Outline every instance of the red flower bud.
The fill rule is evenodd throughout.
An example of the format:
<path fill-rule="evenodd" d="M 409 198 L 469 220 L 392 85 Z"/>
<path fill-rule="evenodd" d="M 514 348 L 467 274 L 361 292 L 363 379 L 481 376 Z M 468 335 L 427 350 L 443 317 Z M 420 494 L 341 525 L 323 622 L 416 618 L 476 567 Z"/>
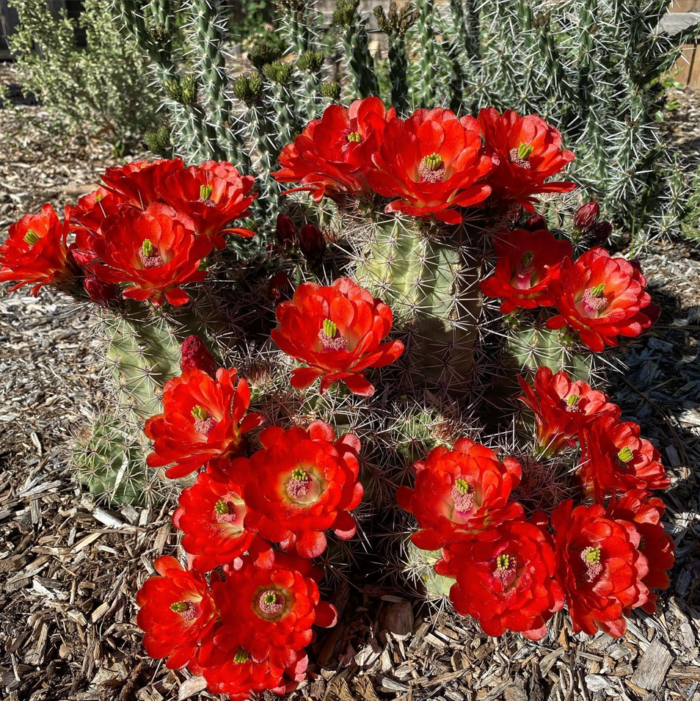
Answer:
<path fill-rule="evenodd" d="M 580 207 L 573 217 L 573 226 L 580 230 L 587 231 L 597 224 L 600 214 L 600 208 L 598 202 L 588 202 Z"/>
<path fill-rule="evenodd" d="M 545 217 L 542 214 L 535 212 L 528 219 L 523 226 L 523 228 L 529 231 L 536 231 L 543 230 L 547 229 L 547 225 Z"/>
<path fill-rule="evenodd" d="M 594 225 L 589 231 L 589 236 L 590 244 L 597 246 L 603 245 L 611 235 L 613 228 L 611 223 L 607 221 L 602 221 Z"/>
<path fill-rule="evenodd" d="M 214 378 L 216 374 L 217 364 L 215 359 L 201 338 L 195 335 L 191 335 L 184 340 L 181 347 L 181 359 L 180 368 L 183 373 L 192 370 L 202 370 Z"/>
<path fill-rule="evenodd" d="M 84 278 L 83 285 L 85 290 L 91 301 L 98 305 L 106 308 L 116 304 L 122 299 L 121 290 L 118 285 L 103 282 L 93 275 L 89 275 Z"/>
<path fill-rule="evenodd" d="M 267 291 L 270 298 L 276 302 L 290 299 L 294 291 L 294 287 L 287 273 L 283 271 L 281 271 L 272 276 L 268 283 Z"/>
<path fill-rule="evenodd" d="M 276 223 L 276 239 L 279 245 L 285 248 L 295 244 L 297 237 L 297 229 L 291 218 L 283 214 L 279 214 Z"/>
<path fill-rule="evenodd" d="M 309 224 L 302 227 L 298 235 L 299 245 L 301 251 L 304 257 L 312 261 L 317 260 L 322 257 L 326 247 L 326 244 L 321 231 L 317 226 Z"/>

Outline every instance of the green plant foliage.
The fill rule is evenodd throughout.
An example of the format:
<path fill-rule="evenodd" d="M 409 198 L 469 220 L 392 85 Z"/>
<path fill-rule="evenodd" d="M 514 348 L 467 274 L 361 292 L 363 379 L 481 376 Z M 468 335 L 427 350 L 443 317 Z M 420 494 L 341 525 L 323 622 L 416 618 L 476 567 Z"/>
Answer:
<path fill-rule="evenodd" d="M 129 37 L 124 37 L 113 17 L 108 0 L 86 0 L 79 24 L 85 30 L 87 46 L 84 50 L 77 47 L 75 37 L 76 24 L 63 11 L 60 19 L 53 19 L 45 0 L 22 0 L 13 4 L 19 15 L 20 24 L 11 38 L 11 48 L 24 75 L 24 90 L 36 94 L 51 113 L 71 129 L 96 135 L 112 144 L 116 155 L 122 154 L 138 144 L 145 133 L 153 126 L 159 97 L 152 84 L 147 63 L 142 57 L 135 41 Z"/>

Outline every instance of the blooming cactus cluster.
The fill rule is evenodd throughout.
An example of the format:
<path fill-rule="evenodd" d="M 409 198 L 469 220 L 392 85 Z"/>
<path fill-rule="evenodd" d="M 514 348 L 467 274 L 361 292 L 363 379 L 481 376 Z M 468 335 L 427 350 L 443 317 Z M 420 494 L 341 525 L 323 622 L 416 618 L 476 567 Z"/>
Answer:
<path fill-rule="evenodd" d="M 282 150 L 275 178 L 311 195 L 376 220 L 388 213 L 404 228 L 383 230 L 386 296 L 376 295 L 352 278 L 346 264 L 322 267 L 330 253 L 320 220 L 302 225 L 283 213 L 265 253 L 267 299 L 275 302 L 276 328 L 265 327 L 259 347 L 277 345 L 286 398 L 297 393 L 320 403 L 320 394 L 357 395 L 357 412 L 372 412 L 375 383 L 382 383 L 379 399 L 382 412 L 403 393 L 374 371 L 418 351 L 394 337 L 396 287 L 402 287 L 409 338 L 415 325 L 428 319 L 426 334 L 440 336 L 455 308 L 443 303 L 465 279 L 453 270 L 464 263 L 461 248 L 449 248 L 466 215 L 484 218 L 497 262 L 492 273 L 479 283 L 482 295 L 502 299 L 501 312 L 517 319 L 539 308 L 552 332 L 563 329 L 595 353 L 644 332 L 658 315 L 638 266 L 595 246 L 574 259 L 572 244 L 533 210 L 540 194 L 571 191 L 573 183 L 550 180 L 573 159 L 557 131 L 538 117 L 485 109 L 476 117 L 459 117 L 447 109 L 419 109 L 404 120 L 375 97 L 344 107 L 333 105 Z M 334 417 L 289 412 L 267 421 L 249 364 L 220 362 L 209 350 L 219 328 L 206 328 L 206 339 L 190 334 L 181 344 L 181 362 L 156 394 L 157 409 L 139 417 L 152 449 L 144 463 L 166 479 L 184 480 L 173 517 L 188 564 L 162 556 L 136 597 L 146 650 L 152 656 L 205 677 L 209 690 L 242 700 L 259 690 L 288 691 L 305 678 L 315 626 L 332 627 L 338 614 L 318 593 L 321 574 L 312 561 L 329 550 L 329 536 L 347 542 L 356 537 L 358 504 L 377 495 L 366 486 L 363 455 L 382 439 L 378 432 L 350 430 Z M 585 381 L 542 366 L 531 383 L 520 377 L 525 427 L 534 427 L 536 455 L 525 462 L 461 434 L 423 454 L 396 493 L 396 504 L 415 519 L 414 548 L 439 553 L 434 572 L 451 580 L 450 598 L 457 612 L 474 617 L 489 636 L 512 630 L 538 641 L 547 633 L 547 621 L 566 605 L 575 631 L 624 634 L 626 616 L 633 608 L 655 611 L 658 589 L 667 588 L 674 544 L 661 525 L 664 503 L 651 492 L 670 486 L 657 450 L 605 395 Z M 210 259 L 223 262 L 228 236 L 251 237 L 254 231 L 240 226 L 255 199 L 254 182 L 229 163 L 209 161 L 189 168 L 178 159 L 107 168 L 97 189 L 66 210 L 62 221 L 50 206 L 14 224 L 0 251 L 0 279 L 39 289 L 48 284 L 125 319 L 128 304 L 147 311 L 144 324 L 168 323 L 177 307 L 191 309 L 189 285 L 205 280 Z M 526 476 L 554 456 L 571 456 L 580 499 L 560 500 L 547 514 L 513 497 Z M 591 202 L 574 216 L 574 229 L 599 243 L 610 233 Z M 266 264 L 298 248 L 308 264 L 293 283 L 287 272 Z M 402 257 L 414 256 L 419 265 L 402 278 Z M 430 357 L 407 358 L 420 367 Z M 429 286 L 433 297 L 419 295 L 422 285 Z"/>

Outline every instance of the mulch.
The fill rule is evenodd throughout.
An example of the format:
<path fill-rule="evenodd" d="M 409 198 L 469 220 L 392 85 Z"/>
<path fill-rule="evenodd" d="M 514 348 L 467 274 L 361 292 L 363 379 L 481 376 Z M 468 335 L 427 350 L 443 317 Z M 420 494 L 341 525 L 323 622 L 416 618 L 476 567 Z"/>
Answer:
<path fill-rule="evenodd" d="M 81 490 L 70 466 L 68 445 L 107 404 L 108 386 L 88 310 L 51 294 L 0 295 L 0 596 L 1 686 L 8 701 L 92 700 L 153 701 L 209 698 L 198 678 L 170 670 L 145 655 L 136 621 L 135 594 L 160 554 L 176 554 L 178 538 L 170 523 L 170 507 L 104 509 Z M 678 545 L 671 589 L 662 596 L 658 616 L 634 613 L 624 639 L 573 634 L 566 616 L 557 613 L 543 642 L 533 643 L 512 633 L 495 640 L 482 634 L 472 621 L 412 599 L 387 585 L 371 582 L 359 587 L 340 586 L 331 594 L 336 605 L 351 612 L 341 625 L 320 636 L 312 649 L 312 675 L 292 698 L 359 700 L 534 701 L 581 699 L 678 699 L 700 701 L 700 525 L 695 470 L 700 461 L 700 256 L 686 244 L 659 242 L 639 255 L 654 299 L 662 305 L 663 315 L 653 331 L 617 355 L 627 370 L 611 376 L 613 398 L 662 452 L 674 483 L 667 495 L 667 527 Z M 112 160 L 109 146 L 49 129 L 49 117 L 39 105 L 18 105 L 0 110 L 0 229 L 47 201 L 57 206 L 77 198 Z M 670 126 L 678 142 L 696 150 L 699 137 L 685 130 L 682 117 Z M 700 98 L 683 95 L 680 117 L 697 114 Z M 7 68 L 1 68 L 0 85 L 13 79 Z"/>

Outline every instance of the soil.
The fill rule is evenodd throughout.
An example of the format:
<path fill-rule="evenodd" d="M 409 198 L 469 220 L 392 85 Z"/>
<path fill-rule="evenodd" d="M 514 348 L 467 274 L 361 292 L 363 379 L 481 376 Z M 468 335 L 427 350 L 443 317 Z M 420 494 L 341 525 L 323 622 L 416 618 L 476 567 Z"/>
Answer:
<path fill-rule="evenodd" d="M 175 554 L 178 540 L 170 521 L 170 508 L 104 510 L 80 489 L 69 461 L 68 444 L 104 406 L 108 392 L 98 345 L 90 334 L 90 310 L 47 292 L 35 297 L 23 291 L 0 295 L 0 634 L 4 652 L 0 663 L 1 685 L 8 701 L 94 700 L 143 701 L 209 698 L 198 679 L 147 658 L 136 623 L 135 594 L 161 553 Z M 334 592 L 335 605 L 356 612 L 314 644 L 310 679 L 293 698 L 417 701 L 421 699 L 504 701 L 585 699 L 700 699 L 700 527 L 696 470 L 700 456 L 700 255 L 686 243 L 657 242 L 639 255 L 652 295 L 664 311 L 654 330 L 616 354 L 628 369 L 612 376 L 612 397 L 662 452 L 674 485 L 665 496 L 668 509 L 665 525 L 677 543 L 677 562 L 655 618 L 635 611 L 624 639 L 573 634 L 564 614 L 554 616 L 548 636 L 538 644 L 511 633 L 495 640 L 481 633 L 474 622 L 445 611 L 431 609 L 378 584 Z M 58 207 L 90 189 L 100 170 L 114 162 L 108 145 L 63 133 L 36 104 L 6 104 L 0 111 L 0 239 L 11 222 L 49 202 Z M 700 95 L 681 95 L 681 108 L 669 128 L 675 140 L 695 159 L 700 141 L 692 120 L 700 108 Z M 18 81 L 9 68 L 1 67 L 0 85 Z"/>

